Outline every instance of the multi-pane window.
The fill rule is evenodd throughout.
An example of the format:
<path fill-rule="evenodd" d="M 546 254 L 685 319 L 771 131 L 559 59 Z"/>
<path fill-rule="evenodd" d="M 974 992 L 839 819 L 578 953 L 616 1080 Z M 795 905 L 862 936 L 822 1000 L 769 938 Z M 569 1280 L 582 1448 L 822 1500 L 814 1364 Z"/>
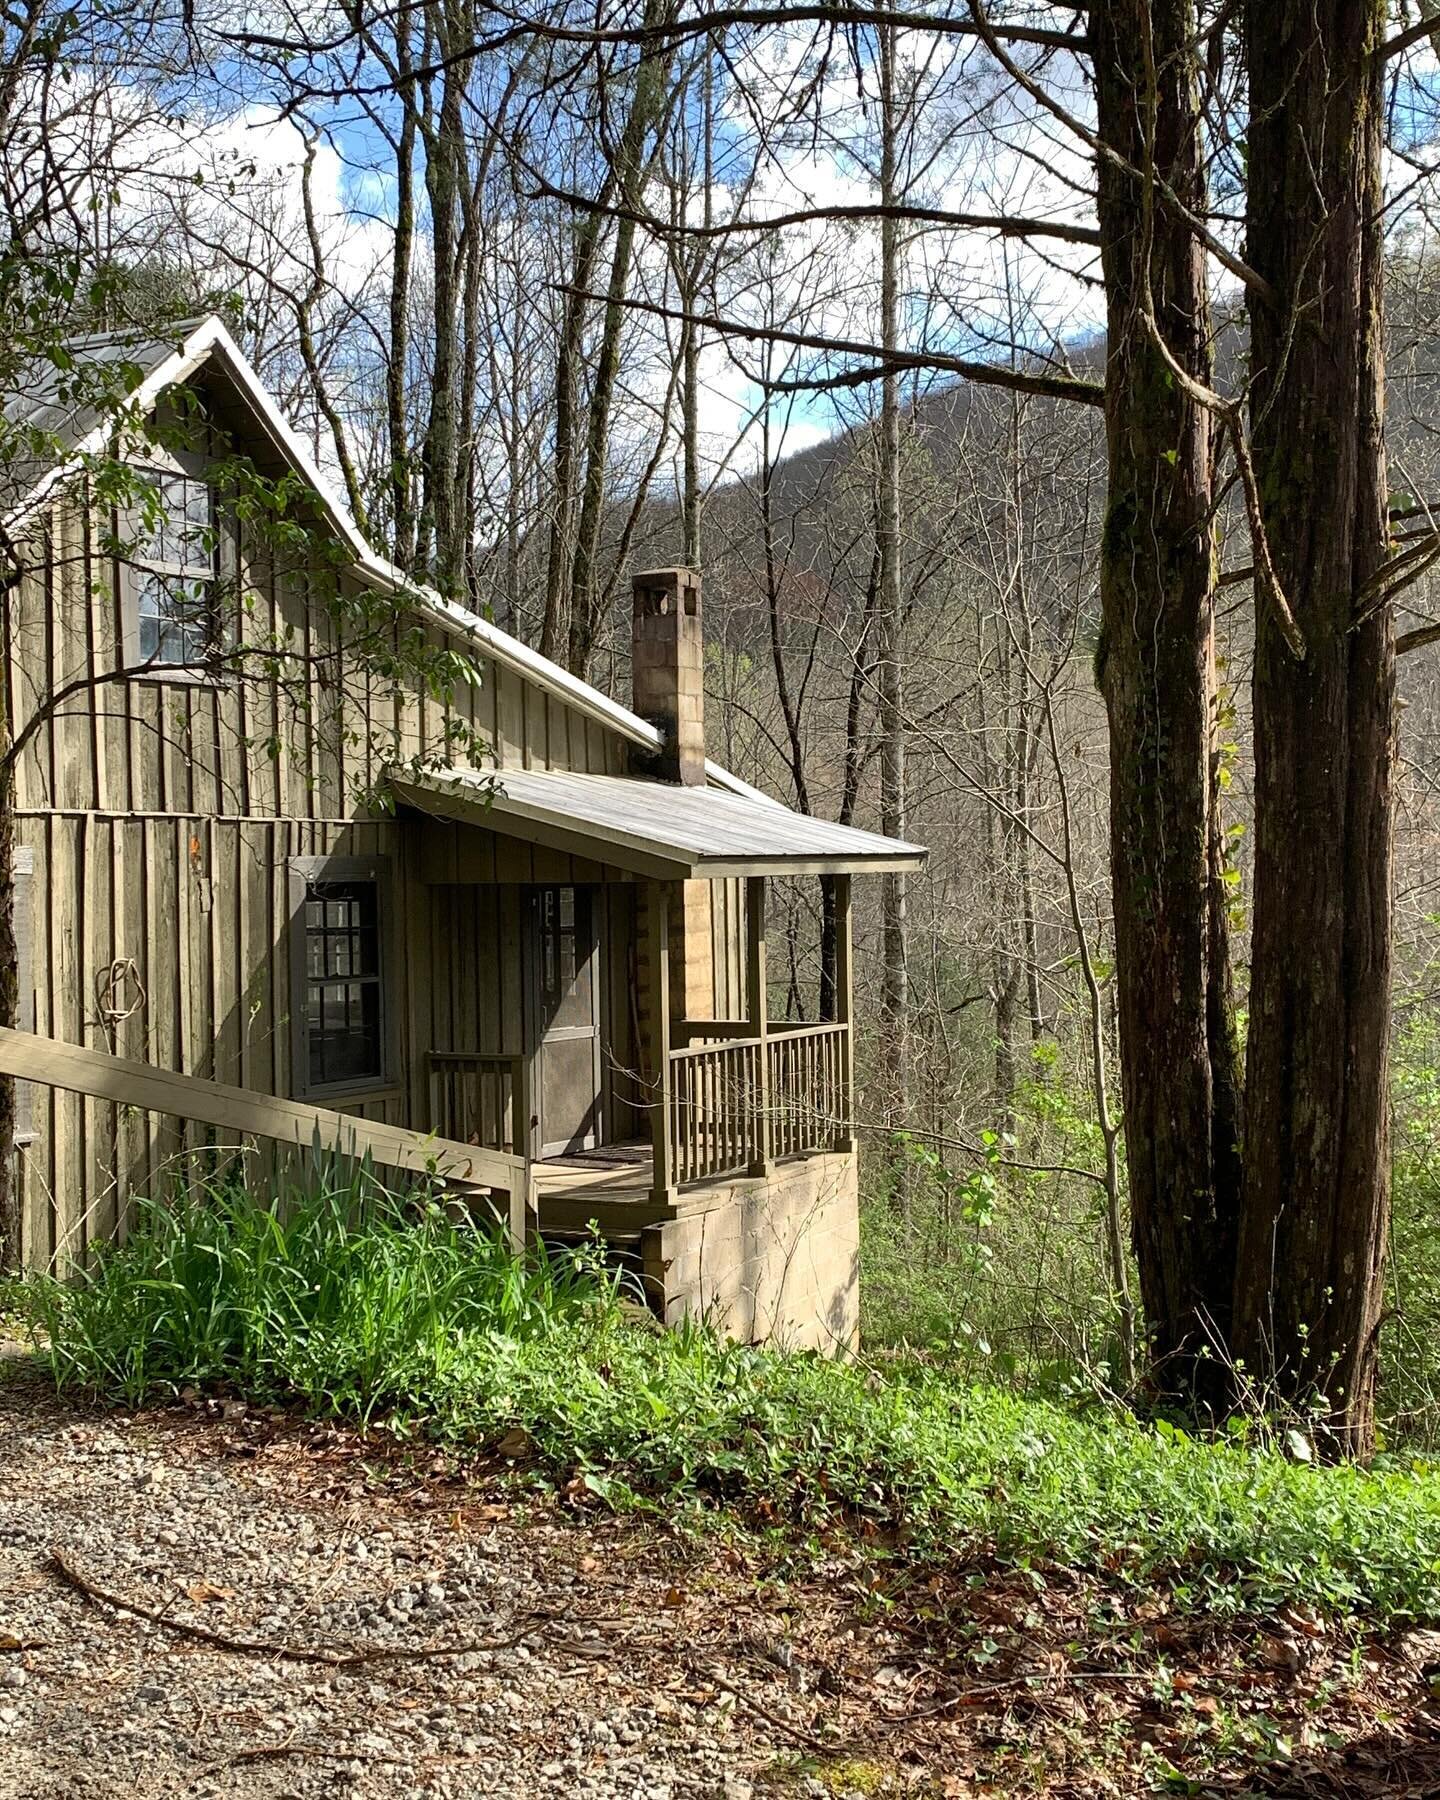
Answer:
<path fill-rule="evenodd" d="M 305 986 L 305 1037 L 309 1090 L 350 1085 L 385 1076 L 379 884 L 376 880 L 311 880 L 306 883 L 303 914 Z"/>
<path fill-rule="evenodd" d="M 144 517 L 131 555 L 138 629 L 137 648 L 139 662 L 152 665 L 189 666 L 201 664 L 215 652 L 218 634 L 216 533 L 211 490 L 203 479 L 153 469 L 144 473 L 156 494 L 143 509 Z"/>

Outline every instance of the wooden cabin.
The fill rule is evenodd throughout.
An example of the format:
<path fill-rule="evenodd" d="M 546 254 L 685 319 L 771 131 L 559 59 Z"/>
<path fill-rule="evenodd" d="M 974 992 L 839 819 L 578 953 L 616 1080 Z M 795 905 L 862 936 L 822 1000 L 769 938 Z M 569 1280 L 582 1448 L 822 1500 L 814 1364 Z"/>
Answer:
<path fill-rule="evenodd" d="M 421 1134 L 477 1150 L 479 1181 L 502 1184 L 485 1155 L 521 1172 L 533 1229 L 559 1236 L 597 1226 L 636 1260 L 661 1317 L 707 1311 L 737 1335 L 841 1346 L 855 1337 L 857 1217 L 852 1065 L 850 879 L 920 864 L 918 848 L 793 813 L 705 758 L 701 581 L 685 569 L 635 577 L 632 710 L 445 597 L 412 584 L 367 545 L 221 323 L 212 317 L 165 340 L 92 339 L 75 353 L 121 363 L 133 400 L 122 431 L 40 382 L 9 413 L 51 431 L 60 449 L 8 514 L 17 556 L 7 607 L 7 708 L 18 741 L 16 895 L 22 1026 L 40 1038 L 19 1095 L 18 1169 L 26 1263 L 62 1267 L 125 1228 L 137 1192 L 159 1190 L 197 1147 L 226 1147 L 265 1096 L 292 1122 L 344 1116 L 382 1145 Z M 766 883 L 795 874 L 835 876 L 841 918 L 837 1017 L 798 1025 L 767 1018 Z M 238 459 L 266 483 L 301 484 L 308 532 L 278 535 L 234 471 Z M 144 471 L 133 495 L 96 471 L 101 450 Z M 444 690 L 433 667 L 454 653 L 479 675 Z M 374 655 L 377 615 L 406 654 Z"/>

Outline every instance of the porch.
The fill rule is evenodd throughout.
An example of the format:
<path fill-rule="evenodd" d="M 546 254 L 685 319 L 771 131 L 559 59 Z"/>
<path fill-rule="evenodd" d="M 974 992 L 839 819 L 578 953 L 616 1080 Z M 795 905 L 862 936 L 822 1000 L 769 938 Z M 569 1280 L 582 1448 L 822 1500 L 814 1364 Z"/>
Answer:
<path fill-rule="evenodd" d="M 582 1234 L 592 1226 L 643 1271 L 647 1293 L 663 1319 L 705 1311 L 746 1339 L 778 1334 L 822 1347 L 852 1342 L 856 1328 L 858 1231 L 854 1129 L 852 874 L 916 866 L 914 847 L 791 813 L 752 791 L 559 771 L 505 770 L 494 775 L 449 772 L 398 784 L 396 794 L 419 841 L 416 863 L 429 894 L 428 1000 L 434 1014 L 415 1104 L 416 1124 L 445 1138 L 524 1159 L 527 1231 L 557 1238 Z M 769 1015 L 767 919 L 773 879 L 793 875 L 825 877 L 834 925 L 830 1017 L 777 1021 Z"/>
<path fill-rule="evenodd" d="M 605 1236 L 628 1236 L 655 1222 L 701 1212 L 744 1187 L 762 1186 L 776 1167 L 817 1155 L 849 1153 L 853 1146 L 850 1118 L 849 1023 L 784 1027 L 756 1036 L 745 1021 L 681 1021 L 676 1034 L 698 1040 L 668 1051 L 668 1099 L 650 1108 L 651 1135 L 528 1157 L 532 1203 L 542 1235 L 583 1233 L 593 1221 Z M 530 1057 L 434 1051 L 428 1056 L 431 1128 L 442 1137 L 516 1155 L 515 1118 L 536 1120 L 528 1097 L 534 1076 Z"/>

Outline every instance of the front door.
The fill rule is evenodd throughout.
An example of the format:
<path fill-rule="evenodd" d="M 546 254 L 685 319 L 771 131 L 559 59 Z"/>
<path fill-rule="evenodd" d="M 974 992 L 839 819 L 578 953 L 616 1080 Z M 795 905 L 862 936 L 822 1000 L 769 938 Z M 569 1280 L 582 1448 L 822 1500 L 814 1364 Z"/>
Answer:
<path fill-rule="evenodd" d="M 600 1141 L 601 1090 L 600 1009 L 597 905 L 595 889 L 564 886 L 539 888 L 530 895 L 530 981 L 535 1108 L 538 1115 L 539 1154 L 543 1157 L 596 1146 Z"/>

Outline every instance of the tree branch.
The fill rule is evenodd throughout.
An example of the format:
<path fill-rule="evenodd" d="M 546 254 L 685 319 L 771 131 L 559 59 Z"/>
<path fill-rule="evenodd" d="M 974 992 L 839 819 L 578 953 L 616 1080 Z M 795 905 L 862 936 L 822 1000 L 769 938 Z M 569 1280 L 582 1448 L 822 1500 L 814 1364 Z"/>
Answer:
<path fill-rule="evenodd" d="M 1422 16 L 1419 22 L 1401 30 L 1379 45 L 1374 54 L 1380 60 L 1386 60 L 1407 50 L 1426 38 L 1440 38 L 1440 19 Z"/>
<path fill-rule="evenodd" d="M 1440 622 L 1409 630 L 1399 635 L 1396 640 L 1395 648 L 1397 656 L 1440 642 Z"/>
<path fill-rule="evenodd" d="M 993 231 L 1003 238 L 1047 237 L 1074 244 L 1098 247 L 1101 239 L 1098 229 L 1052 221 L 970 213 L 907 204 L 822 206 L 756 219 L 738 219 L 716 225 L 692 225 L 669 222 L 646 210 L 628 208 L 555 186 L 527 163 L 522 164 L 537 187 L 533 197 L 552 198 L 583 212 L 638 223 L 660 236 L 714 239 L 737 233 L 763 232 L 816 222 L 877 221 L 887 219 L 965 229 Z"/>
<path fill-rule="evenodd" d="M 1104 385 L 1074 377 L 1030 374 L 937 351 L 898 351 L 888 354 L 872 343 L 797 332 L 778 327 L 750 325 L 629 297 L 620 302 L 627 308 L 674 322 L 693 325 L 724 336 L 786 344 L 802 349 L 871 358 L 874 365 L 851 384 L 878 378 L 892 371 L 917 370 L 954 374 L 979 385 L 991 385 L 1038 396 L 1104 406 Z M 561 291 L 592 302 L 602 301 L 606 296 L 561 286 Z M 819 389 L 842 384 L 840 379 L 821 378 L 814 383 L 796 384 Z"/>

